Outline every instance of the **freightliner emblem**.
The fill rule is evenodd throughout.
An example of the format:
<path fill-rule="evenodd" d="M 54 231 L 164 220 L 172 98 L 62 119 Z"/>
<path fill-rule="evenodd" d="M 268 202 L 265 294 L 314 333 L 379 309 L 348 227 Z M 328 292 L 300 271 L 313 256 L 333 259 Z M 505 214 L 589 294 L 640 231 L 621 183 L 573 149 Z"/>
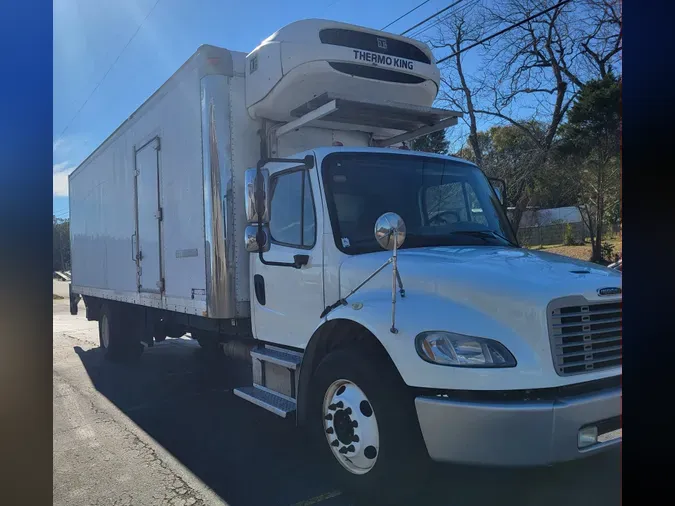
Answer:
<path fill-rule="evenodd" d="M 617 287 L 606 287 L 604 288 L 598 289 L 597 292 L 599 296 L 608 296 L 621 294 L 622 292 L 621 288 Z"/>

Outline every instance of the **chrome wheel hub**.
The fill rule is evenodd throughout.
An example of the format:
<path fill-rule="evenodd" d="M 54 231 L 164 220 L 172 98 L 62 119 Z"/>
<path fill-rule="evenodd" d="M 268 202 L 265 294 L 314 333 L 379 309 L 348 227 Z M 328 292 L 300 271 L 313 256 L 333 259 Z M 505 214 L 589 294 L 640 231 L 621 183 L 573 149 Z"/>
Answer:
<path fill-rule="evenodd" d="M 323 425 L 328 444 L 334 456 L 346 470 L 354 474 L 364 474 L 370 471 L 376 463 L 379 452 L 379 432 L 376 418 L 371 404 L 364 392 L 355 384 L 348 380 L 341 379 L 332 383 L 326 391 L 323 403 Z"/>

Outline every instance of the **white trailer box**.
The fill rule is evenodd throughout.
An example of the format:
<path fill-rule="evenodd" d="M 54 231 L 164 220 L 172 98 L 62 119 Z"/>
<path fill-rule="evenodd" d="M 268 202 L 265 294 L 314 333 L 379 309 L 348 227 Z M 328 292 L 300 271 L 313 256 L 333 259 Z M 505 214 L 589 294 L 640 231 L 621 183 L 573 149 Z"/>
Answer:
<path fill-rule="evenodd" d="M 234 269 L 237 258 L 248 259 L 241 250 L 244 241 L 226 241 L 228 230 L 231 237 L 243 237 L 238 228 L 243 225 L 243 201 L 237 201 L 243 190 L 243 170 L 258 160 L 257 146 L 249 140 L 255 139 L 257 127 L 246 113 L 244 78 L 245 54 L 203 45 L 183 66 L 70 175 L 69 184 L 73 266 L 73 291 L 82 294 L 214 318 L 247 317 L 249 313 L 246 260 Z M 231 207 L 225 204 L 228 197 L 233 200 Z"/>

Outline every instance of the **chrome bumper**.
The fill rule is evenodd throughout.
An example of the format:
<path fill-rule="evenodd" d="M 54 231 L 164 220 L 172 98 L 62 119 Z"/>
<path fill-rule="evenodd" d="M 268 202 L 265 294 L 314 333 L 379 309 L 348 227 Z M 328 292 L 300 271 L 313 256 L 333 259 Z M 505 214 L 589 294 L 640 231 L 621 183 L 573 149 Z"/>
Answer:
<path fill-rule="evenodd" d="M 622 435 L 611 434 L 612 439 L 580 449 L 578 445 L 579 430 L 586 426 L 598 424 L 601 432 L 606 421 L 621 415 L 621 388 L 614 388 L 580 396 L 541 401 L 493 402 L 472 402 L 454 401 L 444 397 L 416 397 L 415 404 L 421 429 L 429 455 L 434 461 L 501 466 L 533 466 L 546 465 L 582 458 L 620 444 Z"/>

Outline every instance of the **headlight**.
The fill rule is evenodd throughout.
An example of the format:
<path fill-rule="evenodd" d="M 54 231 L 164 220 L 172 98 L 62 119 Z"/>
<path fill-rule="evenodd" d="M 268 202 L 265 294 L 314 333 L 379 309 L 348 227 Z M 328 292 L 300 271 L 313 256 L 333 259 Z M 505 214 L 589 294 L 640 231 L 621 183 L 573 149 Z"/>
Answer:
<path fill-rule="evenodd" d="M 433 331 L 420 333 L 416 338 L 416 349 L 419 356 L 426 361 L 437 364 L 453 366 L 472 367 L 490 367 L 499 368 L 516 366 L 516 361 L 512 354 L 500 343 L 494 340 L 440 331 Z"/>

